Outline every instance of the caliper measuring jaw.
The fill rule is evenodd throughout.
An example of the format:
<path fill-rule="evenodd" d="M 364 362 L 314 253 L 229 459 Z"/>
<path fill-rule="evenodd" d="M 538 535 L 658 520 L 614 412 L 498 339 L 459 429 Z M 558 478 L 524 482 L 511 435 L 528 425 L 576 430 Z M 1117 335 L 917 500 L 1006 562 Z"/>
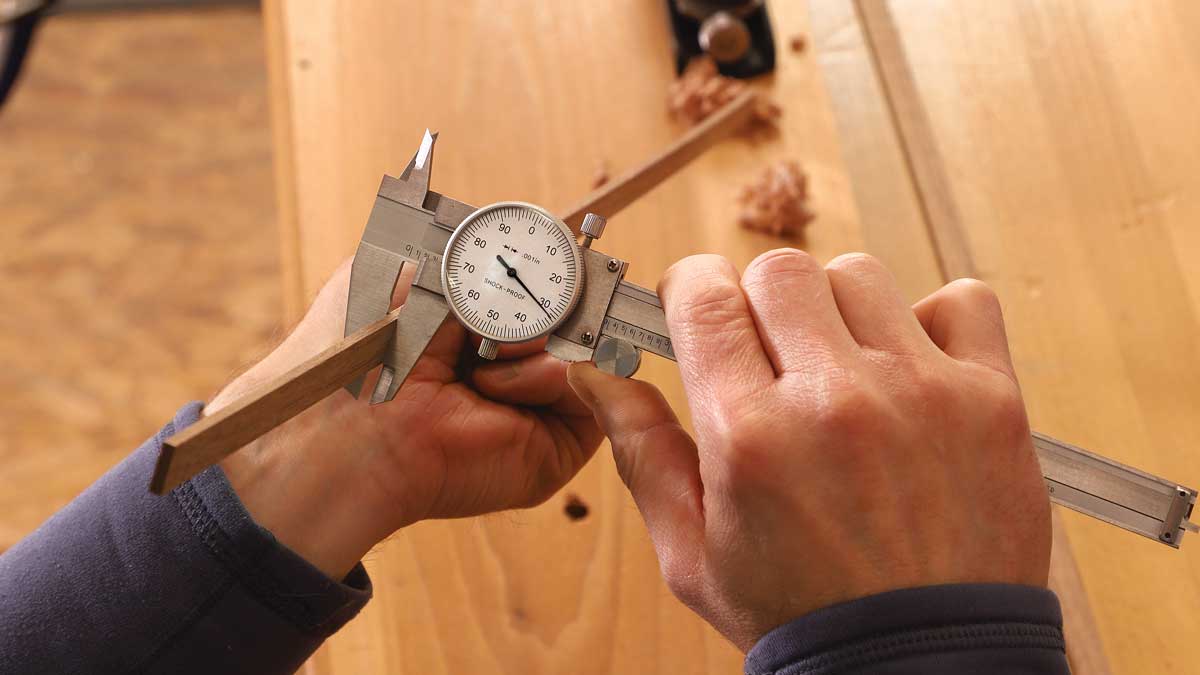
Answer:
<path fill-rule="evenodd" d="M 405 264 L 415 264 L 418 269 L 396 324 L 395 334 L 384 356 L 381 373 L 370 399 L 372 404 L 391 401 L 416 362 L 449 312 L 441 287 L 440 279 L 434 278 L 435 287 L 428 285 L 430 250 L 442 250 L 453 228 L 437 227 L 436 198 L 432 200 L 433 210 L 426 209 L 436 134 L 426 131 L 420 147 L 399 179 L 385 176 L 352 264 L 344 335 L 348 336 L 382 318 L 388 313 L 395 288 Z M 360 393 L 365 375 L 361 375 L 345 387 L 357 398 Z"/>
<path fill-rule="evenodd" d="M 429 190 L 436 134 L 426 131 L 419 149 L 399 178 L 384 176 L 352 265 L 345 330 L 347 336 L 387 316 L 396 285 L 406 264 L 416 266 L 406 302 L 399 311 L 394 337 L 384 356 L 381 373 L 369 400 L 373 404 L 391 401 L 449 312 L 440 274 L 443 252 L 456 227 L 477 208 Z M 674 359 L 661 304 L 654 293 L 623 280 L 628 263 L 591 249 L 590 243 L 602 235 L 605 220 L 590 213 L 583 223 L 584 242 L 581 251 L 585 281 L 579 303 L 565 321 L 547 338 L 546 351 L 565 361 L 595 360 L 599 368 L 626 377 L 637 371 L 643 349 Z M 362 375 L 345 387 L 358 398 L 365 379 Z"/>

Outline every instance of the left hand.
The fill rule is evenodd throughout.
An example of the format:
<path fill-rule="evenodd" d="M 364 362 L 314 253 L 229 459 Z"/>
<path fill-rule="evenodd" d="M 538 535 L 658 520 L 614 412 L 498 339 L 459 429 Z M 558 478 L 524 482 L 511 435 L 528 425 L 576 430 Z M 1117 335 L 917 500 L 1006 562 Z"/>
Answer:
<path fill-rule="evenodd" d="M 374 406 L 366 404 L 376 378 L 368 378 L 358 402 L 343 389 L 224 460 L 221 465 L 250 514 L 284 543 L 335 579 L 341 579 L 372 546 L 401 527 L 423 519 L 463 517 L 542 503 L 567 482 L 592 457 L 602 437 L 589 410 L 566 383 L 566 364 L 545 353 L 538 342 L 503 348 L 500 360 L 464 370 L 464 359 L 472 359 L 474 350 L 464 328 L 451 317 L 441 326 L 392 402 Z M 273 352 L 225 388 L 205 409 L 208 415 L 342 339 L 350 272 L 349 260 L 338 269 L 292 334 Z M 407 294 L 408 275 L 396 287 Z"/>

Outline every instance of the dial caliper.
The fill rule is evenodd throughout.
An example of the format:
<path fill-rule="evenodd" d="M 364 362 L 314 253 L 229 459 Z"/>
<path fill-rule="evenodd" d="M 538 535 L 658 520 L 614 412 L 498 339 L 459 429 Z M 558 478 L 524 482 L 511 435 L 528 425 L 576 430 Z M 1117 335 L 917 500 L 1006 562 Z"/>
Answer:
<path fill-rule="evenodd" d="M 595 250 L 591 244 L 602 236 L 606 219 L 588 212 L 581 222 L 582 244 L 564 220 L 533 204 L 509 201 L 477 208 L 428 189 L 436 136 L 427 131 L 419 149 L 399 178 L 384 176 L 352 265 L 344 343 L 167 440 L 150 489 L 160 494 L 307 407 L 342 384 L 358 397 L 367 371 L 382 362 L 382 370 L 370 398 L 371 405 L 391 401 L 436 331 L 450 314 L 482 340 L 478 352 L 483 359 L 495 359 L 500 345 L 546 338 L 546 351 L 567 362 L 593 360 L 602 370 L 628 378 L 638 369 L 643 350 L 675 360 L 662 306 L 656 294 L 624 280 L 627 262 Z M 1198 494 L 1195 490 L 1035 432 L 1033 441 L 1051 501 L 1178 549 L 1185 531 L 1197 531 L 1189 519 Z M 405 265 L 416 266 L 406 303 L 398 310 L 389 311 L 395 286 Z M 642 191 L 670 173 L 651 164 L 644 170 L 656 179 L 642 181 Z"/>
<path fill-rule="evenodd" d="M 635 373 L 643 350 L 674 359 L 662 308 L 656 293 L 623 280 L 628 263 L 590 248 L 603 233 L 606 220 L 593 213 L 586 214 L 581 225 L 582 245 L 565 222 L 539 206 L 522 202 L 499 202 L 478 209 L 428 189 L 435 136 L 426 131 L 421 147 L 399 179 L 385 176 L 353 262 L 345 331 L 348 336 L 383 317 L 388 311 L 396 281 L 404 264 L 417 265 L 414 280 L 399 318 L 396 337 L 370 399 L 373 404 L 391 400 L 438 327 L 449 313 L 482 339 L 478 352 L 485 359 L 495 359 L 500 345 L 547 338 L 546 350 L 560 359 L 571 361 L 594 360 L 603 370 L 626 377 Z M 357 396 L 362 385 L 361 377 L 347 387 Z"/>

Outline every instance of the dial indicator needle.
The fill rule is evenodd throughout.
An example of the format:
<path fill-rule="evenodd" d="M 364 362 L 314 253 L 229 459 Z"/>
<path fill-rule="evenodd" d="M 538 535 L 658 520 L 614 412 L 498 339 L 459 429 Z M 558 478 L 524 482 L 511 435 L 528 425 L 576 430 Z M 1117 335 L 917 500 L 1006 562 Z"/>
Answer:
<path fill-rule="evenodd" d="M 531 300 L 538 304 L 539 308 L 545 313 L 548 319 L 553 320 L 545 306 L 537 299 L 529 288 L 520 278 L 516 269 L 512 267 L 503 259 L 501 255 L 497 254 L 496 258 L 506 270 L 508 276 L 514 279 L 527 293 Z"/>

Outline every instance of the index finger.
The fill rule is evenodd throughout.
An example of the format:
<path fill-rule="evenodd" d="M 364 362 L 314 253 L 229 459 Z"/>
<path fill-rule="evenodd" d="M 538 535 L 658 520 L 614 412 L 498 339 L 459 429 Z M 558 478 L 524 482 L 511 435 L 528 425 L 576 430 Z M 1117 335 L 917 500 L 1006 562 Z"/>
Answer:
<path fill-rule="evenodd" d="M 698 255 L 682 259 L 668 270 L 659 286 L 672 343 L 685 385 L 691 393 L 718 391 L 738 398 L 774 383 L 775 375 L 762 344 L 736 269 L 727 259 L 716 255 Z"/>

